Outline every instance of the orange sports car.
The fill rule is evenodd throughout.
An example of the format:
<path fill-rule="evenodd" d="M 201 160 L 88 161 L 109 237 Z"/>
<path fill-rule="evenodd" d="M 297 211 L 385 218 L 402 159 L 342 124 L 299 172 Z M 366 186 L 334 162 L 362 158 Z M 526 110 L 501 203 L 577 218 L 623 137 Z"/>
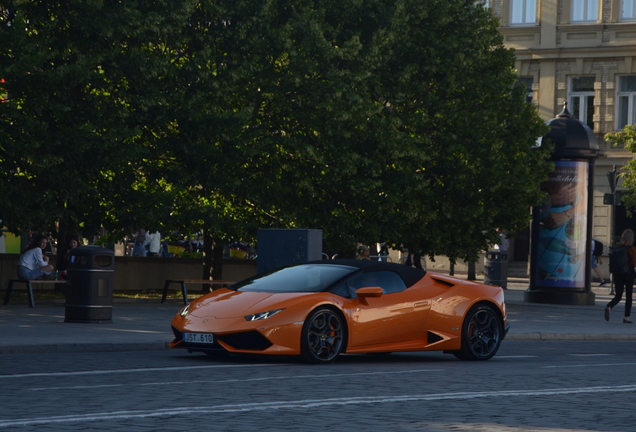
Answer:
<path fill-rule="evenodd" d="M 499 287 L 477 283 L 392 263 L 361 260 L 324 260 L 286 267 L 252 277 L 226 288 L 216 290 L 189 303 L 174 318 L 171 323 L 175 337 L 170 347 L 211 354 L 220 352 L 301 356 L 311 363 L 328 363 L 344 353 L 382 353 L 416 351 L 444 351 L 464 360 L 486 360 L 495 355 L 509 328 L 506 315 L 503 290 Z"/>

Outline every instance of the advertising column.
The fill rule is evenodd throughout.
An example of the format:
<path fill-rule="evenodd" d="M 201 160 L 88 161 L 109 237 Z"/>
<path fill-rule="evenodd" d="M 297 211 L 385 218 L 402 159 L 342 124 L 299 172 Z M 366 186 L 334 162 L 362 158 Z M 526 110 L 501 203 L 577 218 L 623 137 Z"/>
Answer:
<path fill-rule="evenodd" d="M 585 288 L 586 254 L 588 219 L 588 161 L 555 161 L 555 169 L 541 186 L 546 195 L 540 209 L 539 235 L 537 249 L 537 262 L 534 268 L 536 285 L 540 287 L 576 288 L 581 289 Z"/>
<path fill-rule="evenodd" d="M 544 195 L 543 203 L 534 207 L 531 228 L 530 273 L 529 289 L 524 293 L 524 300 L 531 303 L 544 303 L 582 305 L 595 305 L 595 295 L 591 290 L 591 242 L 593 223 L 594 163 L 599 151 L 598 141 L 592 130 L 586 124 L 572 117 L 565 104 L 562 112 L 549 122 L 550 131 L 538 141 L 543 145 L 547 140 L 553 144 L 551 158 L 554 163 L 554 169 L 540 187 Z"/>

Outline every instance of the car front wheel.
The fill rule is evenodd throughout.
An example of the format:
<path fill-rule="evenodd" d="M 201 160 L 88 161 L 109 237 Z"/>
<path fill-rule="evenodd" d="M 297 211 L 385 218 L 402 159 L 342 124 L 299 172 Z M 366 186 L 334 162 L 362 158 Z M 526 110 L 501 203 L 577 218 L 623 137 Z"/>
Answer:
<path fill-rule="evenodd" d="M 464 360 L 487 360 L 494 356 L 498 350 L 503 338 L 503 330 L 502 319 L 492 306 L 481 304 L 471 308 L 465 317 L 462 329 L 462 343 L 461 350 L 453 353 L 457 358 Z"/>
<path fill-rule="evenodd" d="M 305 321 L 302 332 L 301 351 L 303 358 L 310 363 L 327 363 L 336 359 L 345 348 L 346 344 L 346 330 L 344 320 L 337 312 L 329 308 L 320 308 L 311 312 Z"/>

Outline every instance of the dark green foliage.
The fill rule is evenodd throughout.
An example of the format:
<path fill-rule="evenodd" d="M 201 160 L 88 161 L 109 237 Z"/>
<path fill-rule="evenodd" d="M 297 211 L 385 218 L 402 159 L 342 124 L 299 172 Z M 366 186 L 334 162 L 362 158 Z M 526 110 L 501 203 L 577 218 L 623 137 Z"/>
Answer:
<path fill-rule="evenodd" d="M 636 159 L 631 159 L 622 167 L 619 176 L 623 178 L 622 186 L 626 189 L 621 195 L 621 202 L 627 207 L 629 214 L 633 214 L 636 204 Z M 626 125 L 622 131 L 609 133 L 605 134 L 604 139 L 609 143 L 616 147 L 621 146 L 633 153 L 636 153 L 636 125 Z"/>
<path fill-rule="evenodd" d="M 162 201 L 155 195 L 164 193 L 156 182 L 161 181 L 160 167 L 165 163 L 164 158 L 155 148 L 155 129 L 167 121 L 158 114 L 167 101 L 168 92 L 161 84 L 161 78 L 176 58 L 166 49 L 165 40 L 182 31 L 188 4 L 180 1 L 180 7 L 169 2 L 62 1 L 9 1 L 3 3 L 0 27 L 0 69 L 8 96 L 0 108 L 0 153 L 2 201 L 0 205 L 0 217 L 10 229 L 55 230 L 55 222 L 59 221 L 69 231 L 82 230 L 85 235 L 95 234 L 101 226 L 123 232 L 153 222 L 169 213 L 156 205 Z M 178 26 L 172 28 L 165 23 L 176 21 Z"/>
<path fill-rule="evenodd" d="M 469 259 L 496 239 L 496 228 L 515 231 L 527 225 L 530 206 L 538 201 L 538 186 L 550 170 L 545 150 L 530 150 L 536 139 L 547 131 L 533 107 L 524 102 L 523 89 L 515 89 L 514 54 L 503 47 L 494 18 L 476 2 L 455 0 L 198 1 L 175 2 L 70 0 L 62 3 L 8 1 L 1 24 L 0 65 L 10 101 L 0 105 L 1 217 L 13 228 L 51 225 L 56 219 L 69 218 L 87 227 L 124 230 L 161 223 L 167 227 L 193 231 L 204 228 L 218 238 L 250 238 L 262 227 L 322 228 L 327 249 L 336 250 L 361 242 L 387 241 L 423 252 Z"/>

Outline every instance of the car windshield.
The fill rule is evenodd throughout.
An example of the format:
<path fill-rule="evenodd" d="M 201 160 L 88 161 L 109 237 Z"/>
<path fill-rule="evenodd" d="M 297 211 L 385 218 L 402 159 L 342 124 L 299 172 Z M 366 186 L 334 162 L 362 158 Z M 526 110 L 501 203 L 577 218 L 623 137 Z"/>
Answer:
<path fill-rule="evenodd" d="M 357 270 L 353 267 L 338 265 L 310 264 L 306 264 L 280 269 L 263 275 L 259 275 L 247 280 L 232 286 L 231 288 L 240 291 L 270 292 L 275 293 L 308 292 L 321 292 L 343 277 Z"/>

